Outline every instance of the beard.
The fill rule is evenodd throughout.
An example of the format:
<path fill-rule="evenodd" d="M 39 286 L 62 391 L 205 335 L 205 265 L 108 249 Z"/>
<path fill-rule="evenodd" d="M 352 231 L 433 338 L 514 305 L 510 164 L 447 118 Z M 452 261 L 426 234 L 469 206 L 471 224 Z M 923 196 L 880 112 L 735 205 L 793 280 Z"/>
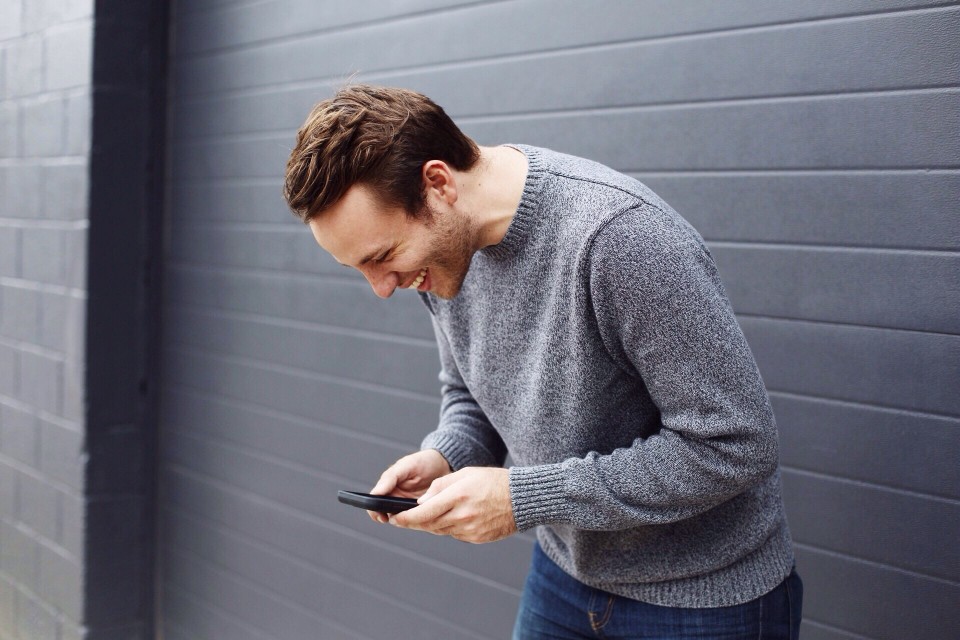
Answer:
<path fill-rule="evenodd" d="M 430 210 L 427 220 L 428 227 L 433 231 L 432 248 L 426 262 L 432 282 L 430 292 L 443 299 L 451 299 L 458 294 L 466 277 L 474 252 L 475 238 L 465 217 L 461 215 Z"/>

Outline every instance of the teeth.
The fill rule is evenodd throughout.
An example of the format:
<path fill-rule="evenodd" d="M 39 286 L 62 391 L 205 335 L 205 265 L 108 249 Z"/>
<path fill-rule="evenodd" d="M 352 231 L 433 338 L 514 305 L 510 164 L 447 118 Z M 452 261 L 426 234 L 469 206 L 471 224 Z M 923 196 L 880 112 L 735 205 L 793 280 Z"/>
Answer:
<path fill-rule="evenodd" d="M 416 289 L 421 285 L 424 280 L 427 270 L 425 267 L 419 273 L 417 277 L 411 284 L 408 288 L 411 289 Z"/>

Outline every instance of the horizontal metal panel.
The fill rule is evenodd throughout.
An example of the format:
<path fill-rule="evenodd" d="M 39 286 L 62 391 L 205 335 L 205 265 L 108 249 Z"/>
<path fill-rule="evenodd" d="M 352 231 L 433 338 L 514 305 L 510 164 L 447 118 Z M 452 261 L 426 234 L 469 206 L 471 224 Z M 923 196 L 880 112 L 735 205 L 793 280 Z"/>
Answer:
<path fill-rule="evenodd" d="M 175 507 L 218 523 L 229 530 L 290 554 L 311 565 L 350 579 L 357 584 L 438 617 L 450 619 L 468 629 L 498 637 L 506 637 L 511 626 L 518 598 L 518 590 L 494 586 L 450 567 L 404 551 L 406 538 L 417 536 L 432 540 L 438 545 L 449 542 L 463 554 L 472 554 L 485 547 L 495 549 L 496 545 L 466 545 L 450 540 L 372 523 L 364 513 L 336 503 L 333 508 L 343 510 L 357 520 L 393 533 L 396 543 L 385 544 L 351 529 L 331 525 L 241 493 L 212 487 L 173 470 L 166 470 L 164 484 Z M 475 606 L 459 606 L 466 592 Z M 453 580 L 457 589 L 450 589 Z"/>
<path fill-rule="evenodd" d="M 431 340 L 435 339 L 428 310 L 413 291 L 399 291 L 388 300 L 378 299 L 367 284 L 353 277 L 336 279 L 321 277 L 236 270 L 215 270 L 168 266 L 165 276 L 167 304 L 250 313 L 270 317 Z"/>
<path fill-rule="evenodd" d="M 237 224 L 219 226 L 215 228 L 183 224 L 171 227 L 168 245 L 168 262 L 174 264 L 207 265 L 217 267 L 237 267 L 301 273 L 312 273 L 354 278 L 359 282 L 365 282 L 362 275 L 355 270 L 343 267 L 318 245 L 308 227 L 280 215 L 269 222 L 276 223 L 274 228 L 251 227 Z M 197 222 L 201 221 L 203 216 L 197 215 Z"/>
<path fill-rule="evenodd" d="M 805 616 L 800 625 L 800 636 L 805 640 L 871 640 L 865 636 L 848 632 L 812 621 Z M 808 614 L 805 609 L 803 614 Z"/>
<path fill-rule="evenodd" d="M 954 544 L 960 529 L 960 503 L 937 498 L 924 498 L 913 494 L 784 469 L 783 476 L 784 500 L 793 536 L 798 543 L 940 578 L 953 579 L 960 564 L 960 545 Z"/>
<path fill-rule="evenodd" d="M 931 92 L 906 92 L 894 95 L 803 98 L 730 104 L 634 109 L 496 119 L 461 121 L 464 131 L 482 144 L 522 142 L 590 158 L 622 171 L 772 169 L 955 168 L 960 154 L 960 96 L 954 89 Z M 172 148 L 173 180 L 250 177 L 277 177 L 282 174 L 295 135 L 291 133 L 181 144 Z"/>
<path fill-rule="evenodd" d="M 172 228 L 185 224 L 200 224 L 212 221 L 235 223 L 247 222 L 285 224 L 291 229 L 295 228 L 310 235 L 309 229 L 298 220 L 287 207 L 281 196 L 283 167 L 278 167 L 275 176 L 269 179 L 248 181 L 241 180 L 215 181 L 207 180 L 188 182 L 171 181 L 169 223 Z"/>
<path fill-rule="evenodd" d="M 439 397 L 440 385 L 438 379 L 439 359 L 434 341 L 377 338 L 374 334 L 356 336 L 310 326 L 228 315 L 200 313 L 189 311 L 170 311 L 165 318 L 166 343 L 170 346 L 196 348 L 202 351 L 249 358 L 262 362 L 401 389 Z"/>
<path fill-rule="evenodd" d="M 634 174 L 693 224 L 708 241 L 774 242 L 852 246 L 933 249 L 960 249 L 960 227 L 957 223 L 957 196 L 960 192 L 960 173 L 919 171 L 889 172 L 856 172 L 841 171 L 832 173 L 739 173 Z M 235 211 L 238 216 L 253 217 L 252 206 Z"/>
<path fill-rule="evenodd" d="M 233 640 L 270 640 L 270 636 L 265 632 L 239 620 L 237 616 L 224 609 L 205 601 L 194 592 L 187 592 L 184 584 L 173 584 L 165 578 L 162 588 L 161 608 L 159 623 L 163 625 L 162 637 L 166 640 L 171 639 L 195 640 L 197 638 L 229 638 Z M 183 556 L 172 556 L 166 548 L 158 550 L 163 552 L 166 564 L 179 561 Z M 202 587 L 194 587 L 202 592 Z M 182 573 L 182 569 L 176 572 Z"/>
<path fill-rule="evenodd" d="M 439 402 L 410 394 L 398 394 L 379 389 L 364 388 L 354 383 L 230 360 L 209 355 L 166 349 L 163 354 L 163 363 L 166 379 L 191 390 L 209 392 L 225 398 L 252 403 L 258 406 L 295 417 L 351 429 L 416 448 L 425 434 L 437 426 L 439 414 Z"/>
<path fill-rule="evenodd" d="M 861 173 L 842 170 L 830 173 L 717 173 L 634 174 L 684 216 L 709 241 L 778 242 L 851 246 L 938 249 L 960 249 L 960 229 L 956 221 L 956 197 L 960 190 L 960 173 L 918 171 Z M 322 273 L 346 272 L 315 244 L 310 233 L 286 208 L 280 197 L 280 177 L 261 181 L 182 184 L 173 189 L 171 253 L 174 259 L 202 260 L 230 266 L 246 260 L 250 265 Z M 237 222 L 277 225 L 273 230 L 236 228 Z M 239 255 L 248 243 L 262 242 L 264 249 Z M 196 226 L 226 223 L 214 229 Z"/>
<path fill-rule="evenodd" d="M 596 160 L 623 171 L 676 170 L 784 169 L 956 168 L 960 150 L 960 94 L 953 89 L 885 95 L 857 95 L 838 97 L 796 98 L 751 103 L 707 104 L 647 108 L 481 120 L 460 120 L 463 130 L 483 145 L 511 141 L 548 147 Z M 242 171 L 236 175 L 259 175 L 252 164 L 238 162 L 229 168 Z M 268 144 L 261 142 L 247 150 L 234 149 L 235 153 L 269 154 Z M 203 169 L 183 162 L 183 176 Z M 230 144 L 223 143 L 223 152 L 229 152 Z"/>
<path fill-rule="evenodd" d="M 753 247 L 718 243 L 710 246 L 734 308 L 738 313 L 946 333 L 960 333 L 960 254 L 853 250 L 830 248 L 819 249 L 775 246 Z"/>
<path fill-rule="evenodd" d="M 960 499 L 960 420 L 902 411 L 772 393 L 771 398 L 779 430 L 781 462 L 785 466 L 948 498 Z"/>
<path fill-rule="evenodd" d="M 384 440 L 359 431 L 319 424 L 313 420 L 297 418 L 242 402 L 180 389 L 166 388 L 162 395 L 163 430 L 181 430 L 214 443 L 221 442 L 254 450 L 275 458 L 311 468 L 317 472 L 339 477 L 357 487 L 372 487 L 383 471 L 397 459 L 417 448 L 415 444 L 405 444 Z"/>
<path fill-rule="evenodd" d="M 171 573 L 190 582 L 202 576 L 214 583 L 209 588 L 216 589 L 218 583 L 236 578 L 267 590 L 280 603 L 288 604 L 291 615 L 330 621 L 357 634 L 361 638 L 406 638 L 435 637 L 467 639 L 477 637 L 458 629 L 451 623 L 421 614 L 419 610 L 373 592 L 354 582 L 350 576 L 343 577 L 308 565 L 281 550 L 274 550 L 244 539 L 222 528 L 214 528 L 181 512 L 171 512 L 164 533 L 168 546 L 176 551 L 173 563 L 183 563 L 183 569 Z M 207 566 L 230 566 L 230 576 L 201 570 L 201 576 L 195 577 L 193 567 L 197 562 Z M 375 607 L 379 615 L 369 616 L 371 607 Z M 327 638 L 318 633 L 309 638 Z M 277 634 L 280 629 L 267 629 Z"/>
<path fill-rule="evenodd" d="M 955 336 L 751 317 L 741 317 L 740 322 L 755 356 L 767 387 L 772 390 L 923 412 L 960 416 L 960 396 L 957 392 L 957 364 L 960 360 L 960 337 Z"/>
<path fill-rule="evenodd" d="M 893 14 L 818 24 L 797 23 L 775 29 L 705 34 L 690 38 L 645 41 L 591 49 L 577 49 L 536 56 L 498 58 L 406 72 L 360 73 L 355 80 L 411 88 L 431 97 L 454 117 L 692 102 L 784 95 L 842 93 L 956 85 L 957 51 L 951 44 L 960 39 L 960 9 L 949 8 L 930 12 Z M 213 95 L 200 101 L 178 101 L 172 113 L 175 140 L 240 132 L 297 130 L 313 104 L 331 94 L 341 80 L 279 87 L 261 91 Z M 900 48 L 890 48 L 891 41 L 909 43 Z"/>
<path fill-rule="evenodd" d="M 399 532 L 395 528 L 374 523 L 363 512 L 338 503 L 335 496 L 339 489 L 366 491 L 373 484 L 385 466 L 357 482 L 323 473 L 320 466 L 292 464 L 247 448 L 194 436 L 192 431 L 171 424 L 164 446 L 167 463 L 211 477 L 270 502 L 322 519 L 329 526 L 343 527 L 386 545 L 402 544 L 403 548 L 510 588 L 522 583 L 530 551 L 529 542 L 518 537 L 511 538 L 496 546 L 484 545 L 475 552 L 462 555 L 462 543 L 416 532 Z M 504 562 L 505 556 L 514 562 Z"/>
<path fill-rule="evenodd" d="M 288 638 L 347 638 L 359 640 L 364 636 L 350 632 L 349 627 L 339 624 L 327 615 L 321 615 L 292 604 L 283 598 L 236 575 L 235 564 L 224 566 L 215 566 L 208 558 L 200 557 L 185 552 L 182 548 L 174 549 L 168 548 L 163 549 L 167 560 L 164 570 L 164 578 L 169 585 L 189 593 L 202 602 L 209 602 L 246 626 L 256 628 L 269 637 Z"/>
<path fill-rule="evenodd" d="M 922 638 L 926 640 L 952 640 L 960 636 L 960 609 L 955 605 L 960 599 L 960 587 L 955 583 L 925 577 L 804 547 L 797 549 L 797 569 L 804 583 L 803 616 L 842 629 L 855 630 L 857 634 L 878 640 L 902 640 L 906 638 Z"/>
<path fill-rule="evenodd" d="M 349 28 L 357 24 L 408 19 L 421 12 L 442 10 L 466 4 L 475 4 L 477 0 L 405 0 L 401 2 L 374 2 L 352 3 L 330 2 L 304 2 L 300 0 L 271 0 L 237 6 L 235 2 L 221 10 L 183 16 L 177 23 L 176 37 L 173 41 L 173 55 L 181 56 L 230 47 L 234 47 L 319 31 L 324 32 Z"/>
<path fill-rule="evenodd" d="M 175 59 L 176 95 L 183 97 L 258 86 L 300 82 L 321 78 L 344 78 L 354 71 L 377 71 L 432 64 L 451 63 L 596 44 L 761 25 L 768 23 L 801 21 L 815 17 L 884 10 L 882 3 L 862 0 L 841 9 L 818 1 L 819 11 L 804 3 L 752 3 L 719 9 L 707 0 L 679 4 L 666 2 L 639 3 L 623 0 L 600 12 L 593 4 L 568 1 L 561 7 L 547 0 L 537 2 L 480 4 L 467 11 L 434 12 L 418 18 L 271 41 L 261 46 L 242 48 L 210 56 Z M 544 16 L 550 16 L 549 28 L 543 28 Z M 908 3 L 896 2 L 886 6 L 903 7 Z M 377 46 L 361 46 L 363 41 Z"/>
<path fill-rule="evenodd" d="M 672 104 L 769 96 L 842 93 L 956 85 L 958 56 L 954 42 L 960 40 L 960 10 L 954 9 L 905 15 L 894 14 L 819 24 L 797 23 L 774 29 L 702 34 L 696 37 L 631 43 L 597 49 L 565 51 L 545 56 L 490 61 L 404 73 L 360 75 L 359 80 L 413 88 L 430 96 L 454 117 L 483 116 L 657 104 Z M 890 41 L 905 43 L 903 49 L 891 50 Z"/>

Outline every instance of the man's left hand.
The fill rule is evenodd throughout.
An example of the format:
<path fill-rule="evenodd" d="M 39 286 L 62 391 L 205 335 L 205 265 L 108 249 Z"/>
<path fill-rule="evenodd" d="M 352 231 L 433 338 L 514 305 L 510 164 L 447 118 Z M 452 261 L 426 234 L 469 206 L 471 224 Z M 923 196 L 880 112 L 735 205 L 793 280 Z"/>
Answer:
<path fill-rule="evenodd" d="M 390 523 L 400 527 L 425 531 L 438 535 L 448 535 L 462 541 L 474 543 L 492 542 L 506 537 L 516 532 L 509 489 L 509 470 L 501 468 L 469 467 L 434 480 L 430 487 L 419 500 L 420 504 L 416 508 L 391 516 Z"/>

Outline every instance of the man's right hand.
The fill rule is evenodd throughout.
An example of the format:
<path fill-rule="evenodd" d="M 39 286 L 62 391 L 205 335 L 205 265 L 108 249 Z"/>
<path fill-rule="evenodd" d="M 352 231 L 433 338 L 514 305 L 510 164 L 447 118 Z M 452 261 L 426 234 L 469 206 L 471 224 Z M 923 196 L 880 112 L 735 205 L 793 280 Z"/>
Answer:
<path fill-rule="evenodd" d="M 438 478 L 453 473 L 446 459 L 435 449 L 427 449 L 406 456 L 400 459 L 383 472 L 379 480 L 370 493 L 376 495 L 391 495 L 412 498 L 417 498 L 424 494 L 434 480 Z M 368 511 L 369 516 L 376 522 L 385 523 L 389 521 L 386 515 L 378 512 Z"/>

